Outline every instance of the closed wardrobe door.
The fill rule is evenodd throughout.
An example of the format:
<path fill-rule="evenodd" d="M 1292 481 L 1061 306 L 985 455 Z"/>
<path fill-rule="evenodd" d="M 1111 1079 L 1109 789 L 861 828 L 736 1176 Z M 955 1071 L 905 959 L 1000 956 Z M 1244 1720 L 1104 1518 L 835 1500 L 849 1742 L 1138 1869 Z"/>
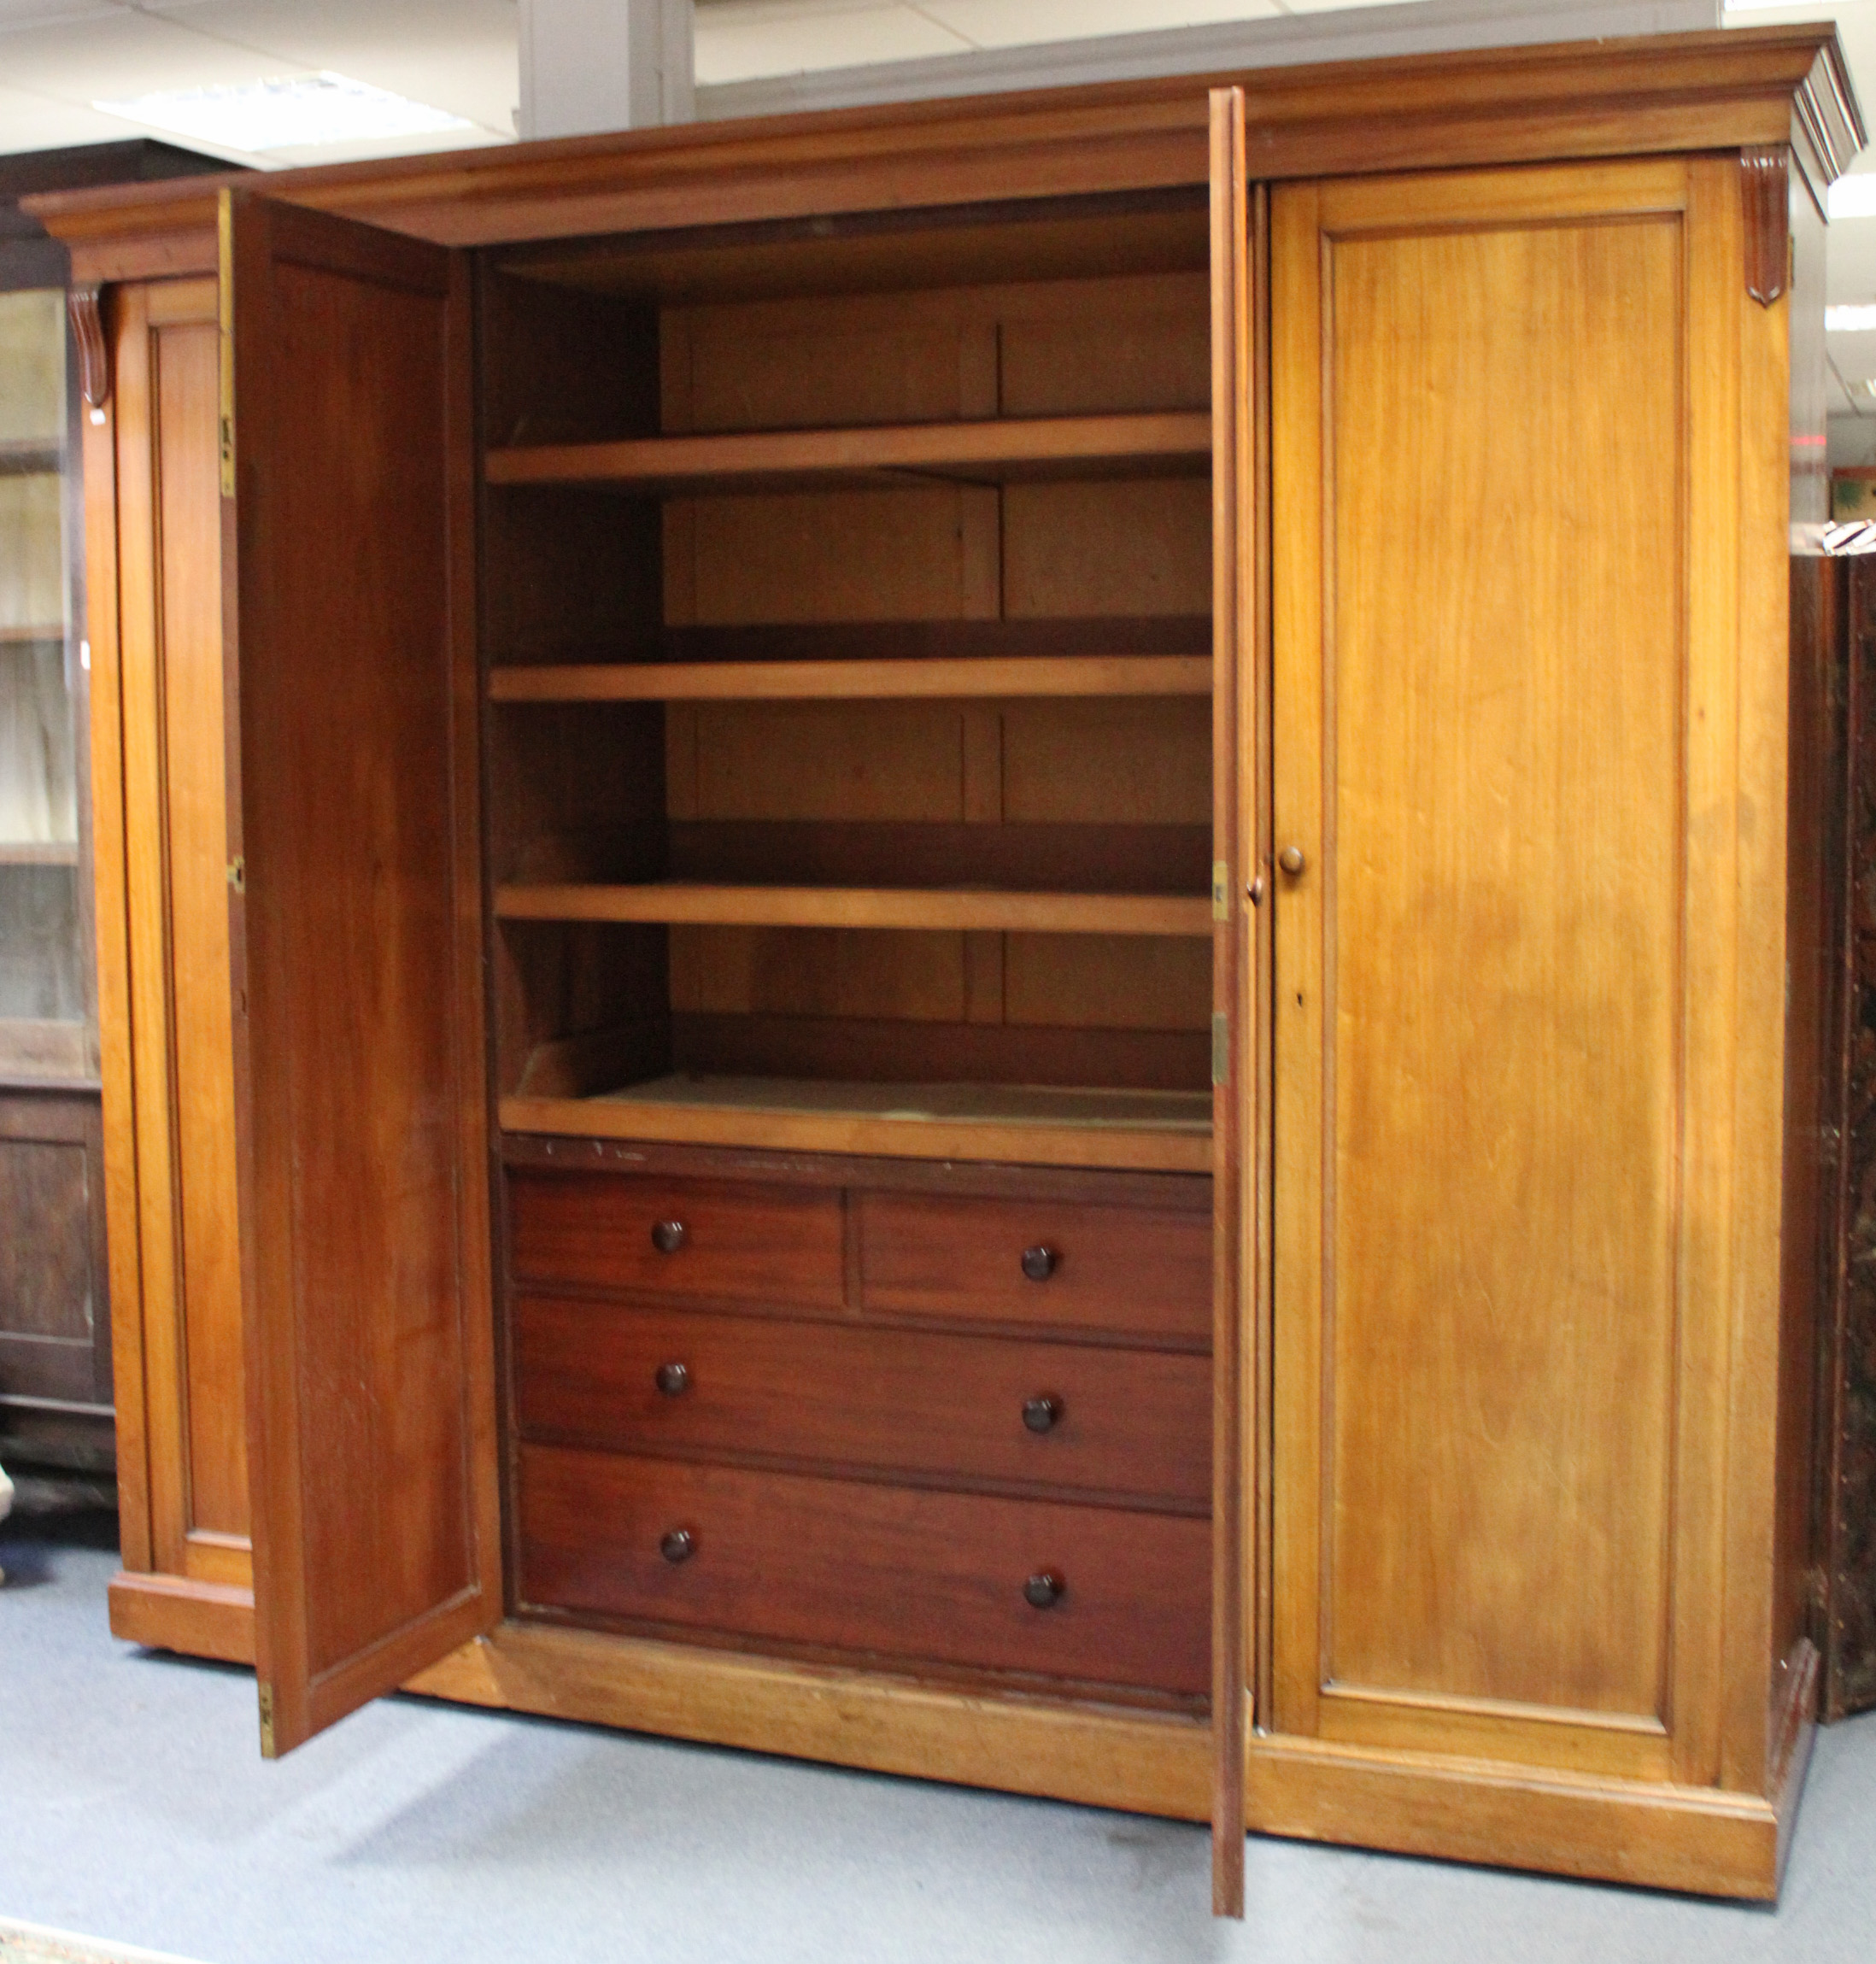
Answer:
<path fill-rule="evenodd" d="M 1726 988 L 1737 931 L 1735 837 L 1715 787 L 1728 783 L 1738 657 L 1727 593 L 1737 534 L 1727 327 L 1744 303 L 1727 165 L 1672 160 L 1287 187 L 1273 195 L 1274 1092 L 1272 1645 L 1267 1729 L 1352 1745 L 1447 1752 L 1650 1779 L 1715 1777 L 1727 1264 L 1726 1185 L 1732 1113 Z"/>

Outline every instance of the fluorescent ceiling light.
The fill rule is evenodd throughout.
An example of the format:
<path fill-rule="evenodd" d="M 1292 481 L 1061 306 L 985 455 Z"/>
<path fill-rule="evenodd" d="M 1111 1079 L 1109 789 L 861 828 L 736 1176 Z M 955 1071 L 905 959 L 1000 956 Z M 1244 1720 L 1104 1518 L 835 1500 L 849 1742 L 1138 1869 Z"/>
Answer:
<path fill-rule="evenodd" d="M 234 150 L 251 152 L 414 136 L 473 126 L 466 120 L 329 71 L 316 75 L 274 79 L 243 85 L 160 91 L 126 100 L 93 102 L 94 108 L 167 132 Z"/>
<path fill-rule="evenodd" d="M 1861 173 L 1840 178 L 1831 186 L 1828 196 L 1829 216 L 1833 220 L 1876 216 L 1876 173 Z"/>
<path fill-rule="evenodd" d="M 1876 332 L 1876 304 L 1830 306 L 1826 308 L 1826 330 L 1833 332 Z"/>

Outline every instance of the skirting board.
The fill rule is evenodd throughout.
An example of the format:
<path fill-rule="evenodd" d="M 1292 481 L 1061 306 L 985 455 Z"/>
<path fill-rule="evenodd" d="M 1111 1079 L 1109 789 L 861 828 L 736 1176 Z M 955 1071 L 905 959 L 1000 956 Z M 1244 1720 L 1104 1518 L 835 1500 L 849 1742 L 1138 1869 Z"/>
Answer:
<path fill-rule="evenodd" d="M 1762 1901 L 1776 1900 L 1813 1740 L 1820 1659 L 1806 1641 L 1791 1657 L 1773 1731 L 1774 1753 L 1769 1798 L 1703 1788 L 1633 1782 L 1397 1751 L 1385 1753 L 1269 1734 L 1252 1738 L 1247 1768 L 1247 1818 L 1254 1832 L 1692 1893 Z"/>
<path fill-rule="evenodd" d="M 1210 1728 L 1202 1722 L 1110 1709 L 1066 1708 L 1036 1700 L 988 1697 L 649 1641 L 509 1622 L 410 1680 L 403 1689 L 426 1696 L 828 1762 L 1193 1820 L 1210 1816 Z M 1248 1825 L 1254 1832 L 1701 1894 L 1759 1900 L 1774 1899 L 1814 1731 L 1808 1718 L 1778 1728 L 1789 1741 L 1772 1798 L 1394 1751 L 1383 1753 L 1267 1734 L 1252 1737 L 1247 1761 Z M 1794 1659 L 1787 1712 L 1808 1713 L 1816 1690 L 1815 1654 Z"/>
<path fill-rule="evenodd" d="M 986 1695 L 634 1639 L 511 1622 L 465 1645 L 406 1683 L 406 1691 L 496 1709 L 510 1709 L 737 1748 L 1196 1821 L 1210 1817 L 1211 1733 L 1203 1721 L 1114 1708 L 1068 1707 L 1038 1699 Z M 1819 1659 L 1808 1643 L 1793 1656 L 1774 1736 L 1777 1762 L 1770 1798 L 1697 1788 L 1622 1781 L 1401 1751 L 1379 1752 L 1282 1736 L 1253 1735 L 1247 1759 L 1247 1820 L 1254 1832 L 1715 1896 L 1775 1900 L 1812 1744 Z M 251 1665 L 255 1633 L 249 1592 L 166 1575 L 124 1572 L 108 1592 L 113 1634 L 149 1646 Z"/>
<path fill-rule="evenodd" d="M 108 1589 L 109 1627 L 114 1636 L 149 1647 L 252 1666 L 255 1656 L 254 1606 L 251 1590 L 158 1574 L 123 1571 L 113 1579 Z"/>
<path fill-rule="evenodd" d="M 1037 1699 L 975 1693 L 644 1640 L 512 1622 L 464 1646 L 403 1687 L 425 1695 L 759 1751 L 1193 1820 L 1209 1818 L 1211 1795 L 1210 1728 L 1203 1721 L 1111 1707 L 1072 1707 Z"/>

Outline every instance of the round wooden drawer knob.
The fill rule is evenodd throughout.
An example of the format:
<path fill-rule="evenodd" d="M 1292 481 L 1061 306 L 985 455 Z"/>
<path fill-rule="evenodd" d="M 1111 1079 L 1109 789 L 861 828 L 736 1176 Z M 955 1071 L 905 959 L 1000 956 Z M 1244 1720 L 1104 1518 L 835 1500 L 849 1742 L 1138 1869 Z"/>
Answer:
<path fill-rule="evenodd" d="M 697 1543 L 695 1534 L 689 1528 L 679 1527 L 667 1531 L 661 1538 L 660 1545 L 660 1551 L 666 1562 L 675 1566 L 689 1561 L 696 1551 Z"/>
<path fill-rule="evenodd" d="M 1029 1575 L 1023 1586 L 1023 1595 L 1029 1603 L 1040 1610 L 1054 1607 L 1061 1599 L 1065 1592 L 1065 1583 L 1062 1578 L 1052 1572 L 1044 1571 Z"/>
<path fill-rule="evenodd" d="M 651 1231 L 652 1242 L 659 1251 L 666 1254 L 675 1253 L 684 1246 L 687 1237 L 685 1224 L 678 1220 L 660 1220 L 654 1223 Z"/>
<path fill-rule="evenodd" d="M 1061 1421 L 1065 1410 L 1064 1401 L 1056 1396 L 1045 1394 L 1028 1398 L 1022 1408 L 1024 1426 L 1033 1433 L 1039 1434 L 1048 1433 Z"/>
<path fill-rule="evenodd" d="M 1022 1252 L 1021 1265 L 1023 1274 L 1032 1281 L 1041 1282 L 1050 1279 L 1058 1264 L 1059 1258 L 1058 1251 L 1046 1245 L 1037 1245 L 1027 1248 Z"/>
<path fill-rule="evenodd" d="M 659 1365 L 655 1373 L 655 1381 L 658 1390 L 666 1397 L 675 1398 L 687 1392 L 691 1381 L 688 1367 L 681 1362 L 673 1361 Z"/>

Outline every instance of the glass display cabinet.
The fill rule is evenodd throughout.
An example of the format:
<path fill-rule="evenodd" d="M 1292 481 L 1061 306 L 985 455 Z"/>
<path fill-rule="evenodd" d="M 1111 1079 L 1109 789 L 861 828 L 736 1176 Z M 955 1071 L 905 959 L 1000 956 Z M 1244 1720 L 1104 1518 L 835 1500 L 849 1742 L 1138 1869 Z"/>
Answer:
<path fill-rule="evenodd" d="M 81 863 L 85 856 L 77 729 L 82 702 L 82 651 L 71 646 L 66 519 L 67 402 L 65 296 L 62 287 L 34 287 L 0 293 L 0 1070 L 9 1078 L 64 1082 L 97 1074 L 97 1030 L 87 975 Z"/>

